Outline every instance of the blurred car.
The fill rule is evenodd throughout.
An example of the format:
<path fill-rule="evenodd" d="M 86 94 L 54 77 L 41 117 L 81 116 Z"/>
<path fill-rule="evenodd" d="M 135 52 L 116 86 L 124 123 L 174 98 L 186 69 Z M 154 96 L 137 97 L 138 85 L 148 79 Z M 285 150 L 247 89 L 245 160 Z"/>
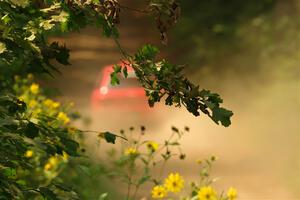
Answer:
<path fill-rule="evenodd" d="M 134 71 L 131 67 L 127 67 L 128 77 L 124 78 L 123 76 L 119 75 L 120 84 L 112 86 L 111 83 L 111 79 L 110 75 L 113 71 L 113 65 L 104 67 L 100 75 L 100 79 L 96 82 L 96 86 L 92 93 L 91 99 L 92 109 L 99 109 L 104 110 L 108 109 L 129 110 L 134 110 L 145 111 L 150 109 L 147 100 L 144 89 L 139 83 Z"/>

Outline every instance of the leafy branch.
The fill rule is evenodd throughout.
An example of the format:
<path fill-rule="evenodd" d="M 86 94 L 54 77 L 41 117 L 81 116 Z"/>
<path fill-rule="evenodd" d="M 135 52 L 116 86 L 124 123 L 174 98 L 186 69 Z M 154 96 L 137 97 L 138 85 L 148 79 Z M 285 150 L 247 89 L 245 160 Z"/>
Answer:
<path fill-rule="evenodd" d="M 123 62 L 123 69 L 125 69 L 129 66 L 133 68 L 141 84 L 145 89 L 148 100 L 149 106 L 153 107 L 155 103 L 159 102 L 164 98 L 166 105 L 180 107 L 183 105 L 189 112 L 196 116 L 199 116 L 201 112 L 211 118 L 215 123 L 219 124 L 219 122 L 226 127 L 231 124 L 230 118 L 232 117 L 233 112 L 224 108 L 220 104 L 224 102 L 217 93 L 213 93 L 208 90 L 200 89 L 199 85 L 195 85 L 186 78 L 183 73 L 184 66 L 172 64 L 164 59 L 162 60 L 157 60 L 157 58 L 159 51 L 156 47 L 149 45 L 144 46 L 133 55 L 127 55 L 118 42 L 117 45 L 125 59 Z M 116 74 L 121 73 L 121 66 L 114 68 L 111 78 L 112 83 L 119 83 Z M 124 73 L 122 74 L 126 77 Z"/>

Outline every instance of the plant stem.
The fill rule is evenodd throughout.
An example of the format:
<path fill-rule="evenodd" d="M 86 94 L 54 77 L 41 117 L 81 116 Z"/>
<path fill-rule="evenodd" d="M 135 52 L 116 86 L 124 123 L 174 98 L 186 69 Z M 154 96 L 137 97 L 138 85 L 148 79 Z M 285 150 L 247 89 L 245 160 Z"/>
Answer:
<path fill-rule="evenodd" d="M 136 198 L 137 192 L 139 190 L 139 186 L 138 184 L 135 188 L 134 195 L 133 196 L 133 200 L 137 199 Z"/>
<path fill-rule="evenodd" d="M 126 200 L 129 200 L 131 187 L 131 179 L 129 179 L 130 183 L 128 185 L 127 191 Z"/>

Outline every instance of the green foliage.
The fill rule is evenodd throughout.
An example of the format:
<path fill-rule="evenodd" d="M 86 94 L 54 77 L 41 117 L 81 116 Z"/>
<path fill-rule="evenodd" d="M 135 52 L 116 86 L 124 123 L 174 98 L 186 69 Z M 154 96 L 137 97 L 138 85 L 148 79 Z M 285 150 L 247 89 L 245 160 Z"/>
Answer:
<path fill-rule="evenodd" d="M 46 97 L 44 91 L 34 80 L 33 75 L 49 74 L 53 76 L 58 70 L 56 64 L 69 65 L 69 51 L 65 45 L 57 42 L 49 43 L 47 38 L 53 34 L 77 31 L 89 25 L 100 27 L 106 37 L 113 37 L 117 42 L 118 32 L 115 25 L 119 22 L 119 12 L 122 7 L 117 0 L 86 0 L 82 1 L 34 0 L 0 0 L 0 7 L 0 140 L 0 199 L 76 199 L 80 198 L 74 190 L 66 185 L 62 173 L 70 164 L 74 160 L 82 154 L 79 139 L 83 132 L 71 126 L 72 122 L 77 116 L 70 112 L 71 104 L 61 104 Z M 112 84 L 119 84 L 118 74 L 122 73 L 124 77 L 128 76 L 126 65 L 132 66 L 149 99 L 149 105 L 152 106 L 166 95 L 166 104 L 179 106 L 183 105 L 192 113 L 197 116 L 202 112 L 208 115 L 217 123 L 221 122 L 225 126 L 229 125 L 232 112 L 220 107 L 222 100 L 218 95 L 205 90 L 201 90 L 186 79 L 182 73 L 183 66 L 174 65 L 165 60 L 156 61 L 158 49 L 150 45 L 146 45 L 134 55 L 130 56 L 120 48 L 126 59 L 127 64 L 123 67 L 116 65 L 112 74 Z M 166 42 L 166 31 L 176 22 L 179 15 L 179 7 L 175 1 L 151 0 L 147 12 L 153 14 L 157 23 L 157 27 L 161 33 L 163 42 Z M 150 161 L 140 156 L 133 156 L 129 154 L 120 158 L 115 164 L 119 166 L 129 166 L 138 158 L 148 167 Z M 138 186 L 151 180 L 147 169 L 142 176 L 134 182 L 130 179 L 123 179 Z M 98 134 L 109 143 L 116 143 L 116 137 L 125 138 L 108 132 Z M 172 142 L 167 141 L 163 147 L 178 146 L 178 141 Z M 171 155 L 167 152 L 161 156 L 163 160 L 168 160 Z M 110 198 L 103 194 L 98 199 Z M 181 154 L 179 158 L 184 159 L 185 155 Z M 88 171 L 82 164 L 81 169 Z M 110 171 L 111 175 L 119 171 Z M 153 148 L 149 155 L 154 154 Z M 180 130 L 176 132 L 180 137 Z"/>
<path fill-rule="evenodd" d="M 81 29 L 89 24 L 96 24 L 102 27 L 106 36 L 117 36 L 117 31 L 113 24 L 117 20 L 116 9 L 113 5 L 114 1 L 87 1 L 83 3 L 76 1 L 15 1 L 5 0 L 0 2 L 0 31 L 1 35 L 0 42 L 0 50 L 1 54 L 0 63 L 0 80 L 7 80 L 17 74 L 21 75 L 28 73 L 50 73 L 56 69 L 52 61 L 55 60 L 59 63 L 65 65 L 69 64 L 68 60 L 69 56 L 69 51 L 65 46 L 54 42 L 50 45 L 47 40 L 47 36 L 55 32 L 67 32 Z"/>
<path fill-rule="evenodd" d="M 156 58 L 159 51 L 156 47 L 150 45 L 146 45 L 138 50 L 134 56 L 125 55 L 128 62 L 124 61 L 126 68 L 126 65 L 132 66 L 140 82 L 145 89 L 148 98 L 148 102 L 151 107 L 157 102 L 161 101 L 162 98 L 165 97 L 165 105 L 174 105 L 178 107 L 182 105 L 186 107 L 189 112 L 196 116 L 199 116 L 201 112 L 209 116 L 215 123 L 219 124 L 219 122 L 224 126 L 228 127 L 231 123 L 230 119 L 233 114 L 232 112 L 220 106 L 223 101 L 218 94 L 209 91 L 204 89 L 200 90 L 199 87 L 190 82 L 183 74 L 183 66 L 172 64 L 165 60 L 157 60 Z M 115 66 L 112 78 L 116 77 L 116 74 L 121 72 L 120 65 L 117 69 Z M 112 79 L 112 83 L 117 81 Z"/>
<path fill-rule="evenodd" d="M 121 130 L 120 133 L 126 140 L 119 140 L 117 145 L 106 151 L 103 150 L 108 148 L 102 143 L 103 135 L 99 135 L 99 141 L 96 142 L 100 152 L 105 152 L 101 156 L 99 161 L 91 163 L 86 167 L 78 164 L 88 176 L 99 179 L 104 176 L 108 178 L 107 180 L 101 179 L 105 185 L 109 183 L 127 189 L 126 191 L 122 191 L 124 199 L 133 200 L 142 198 L 157 199 L 178 199 L 191 200 L 203 199 L 204 200 L 216 199 L 223 200 L 236 200 L 237 196 L 237 190 L 231 187 L 226 193 L 224 191 L 219 193 L 213 188 L 213 184 L 218 180 L 210 176 L 212 168 L 218 157 L 212 155 L 209 159 L 196 160 L 195 164 L 199 165 L 199 172 L 196 179 L 189 183 L 177 172 L 168 172 L 166 167 L 171 159 L 184 162 L 185 157 L 181 145 L 181 140 L 188 132 L 190 128 L 186 127 L 182 130 L 176 127 L 171 128 L 172 131 L 165 141 L 155 141 L 147 139 L 148 135 L 143 126 L 139 131 L 132 127 L 127 130 Z M 77 187 L 82 188 L 80 193 L 85 193 L 87 199 L 95 198 L 95 194 L 100 199 L 110 199 L 113 194 L 120 192 L 117 188 L 112 186 L 112 191 L 102 192 L 103 185 L 95 187 L 85 187 L 87 183 L 82 183 L 82 177 L 77 183 Z M 202 195 L 208 195 L 207 198 L 199 197 Z M 165 178 L 165 171 L 170 175 Z M 189 192 L 184 194 L 183 189 Z M 98 193 L 94 194 L 96 190 Z"/>
<path fill-rule="evenodd" d="M 143 186 L 148 183 L 156 184 L 161 182 L 161 177 L 167 162 L 172 158 L 182 160 L 184 160 L 184 155 L 180 146 L 180 140 L 182 139 L 183 135 L 187 133 L 187 129 L 183 130 L 180 130 L 174 127 L 171 134 L 168 139 L 160 143 L 151 140 L 143 139 L 146 135 L 144 126 L 143 128 L 142 126 L 140 132 L 129 129 L 129 132 L 122 130 L 120 135 L 125 139 L 120 141 L 121 148 L 113 148 L 107 152 L 107 156 L 102 156 L 103 161 L 96 164 L 102 171 L 101 175 L 105 175 L 110 178 L 123 183 L 124 187 L 129 188 L 126 195 L 128 200 L 137 198 L 138 191 Z M 99 142 L 101 142 L 103 136 L 99 134 Z M 154 173 L 155 170 L 160 170 L 159 174 Z"/>
<path fill-rule="evenodd" d="M 52 199 L 58 199 L 58 196 L 65 196 L 69 199 L 77 199 L 74 191 L 64 188 L 62 181 L 55 178 L 58 174 L 66 165 L 70 156 L 79 156 L 78 151 L 79 145 L 76 141 L 76 134 L 67 125 L 67 113 L 63 118 L 61 114 L 68 110 L 68 105 L 62 105 L 44 97 L 41 89 L 37 89 L 32 81 L 25 79 L 19 79 L 14 86 L 16 94 L 20 95 L 20 99 L 10 95 L 2 95 L 0 99 L 0 137 L 1 141 L 0 150 L 0 174 L 1 178 L 0 185 L 0 195 L 1 199 L 31 199 L 41 197 Z"/>

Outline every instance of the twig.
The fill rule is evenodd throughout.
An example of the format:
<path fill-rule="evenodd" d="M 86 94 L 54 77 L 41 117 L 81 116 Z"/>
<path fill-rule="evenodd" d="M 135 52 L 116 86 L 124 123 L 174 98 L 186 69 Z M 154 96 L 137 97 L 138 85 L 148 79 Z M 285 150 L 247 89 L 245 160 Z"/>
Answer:
<path fill-rule="evenodd" d="M 119 42 L 117 38 L 114 38 L 114 40 L 120 52 L 127 61 L 131 56 L 131 55 L 126 52 L 122 47 Z"/>

